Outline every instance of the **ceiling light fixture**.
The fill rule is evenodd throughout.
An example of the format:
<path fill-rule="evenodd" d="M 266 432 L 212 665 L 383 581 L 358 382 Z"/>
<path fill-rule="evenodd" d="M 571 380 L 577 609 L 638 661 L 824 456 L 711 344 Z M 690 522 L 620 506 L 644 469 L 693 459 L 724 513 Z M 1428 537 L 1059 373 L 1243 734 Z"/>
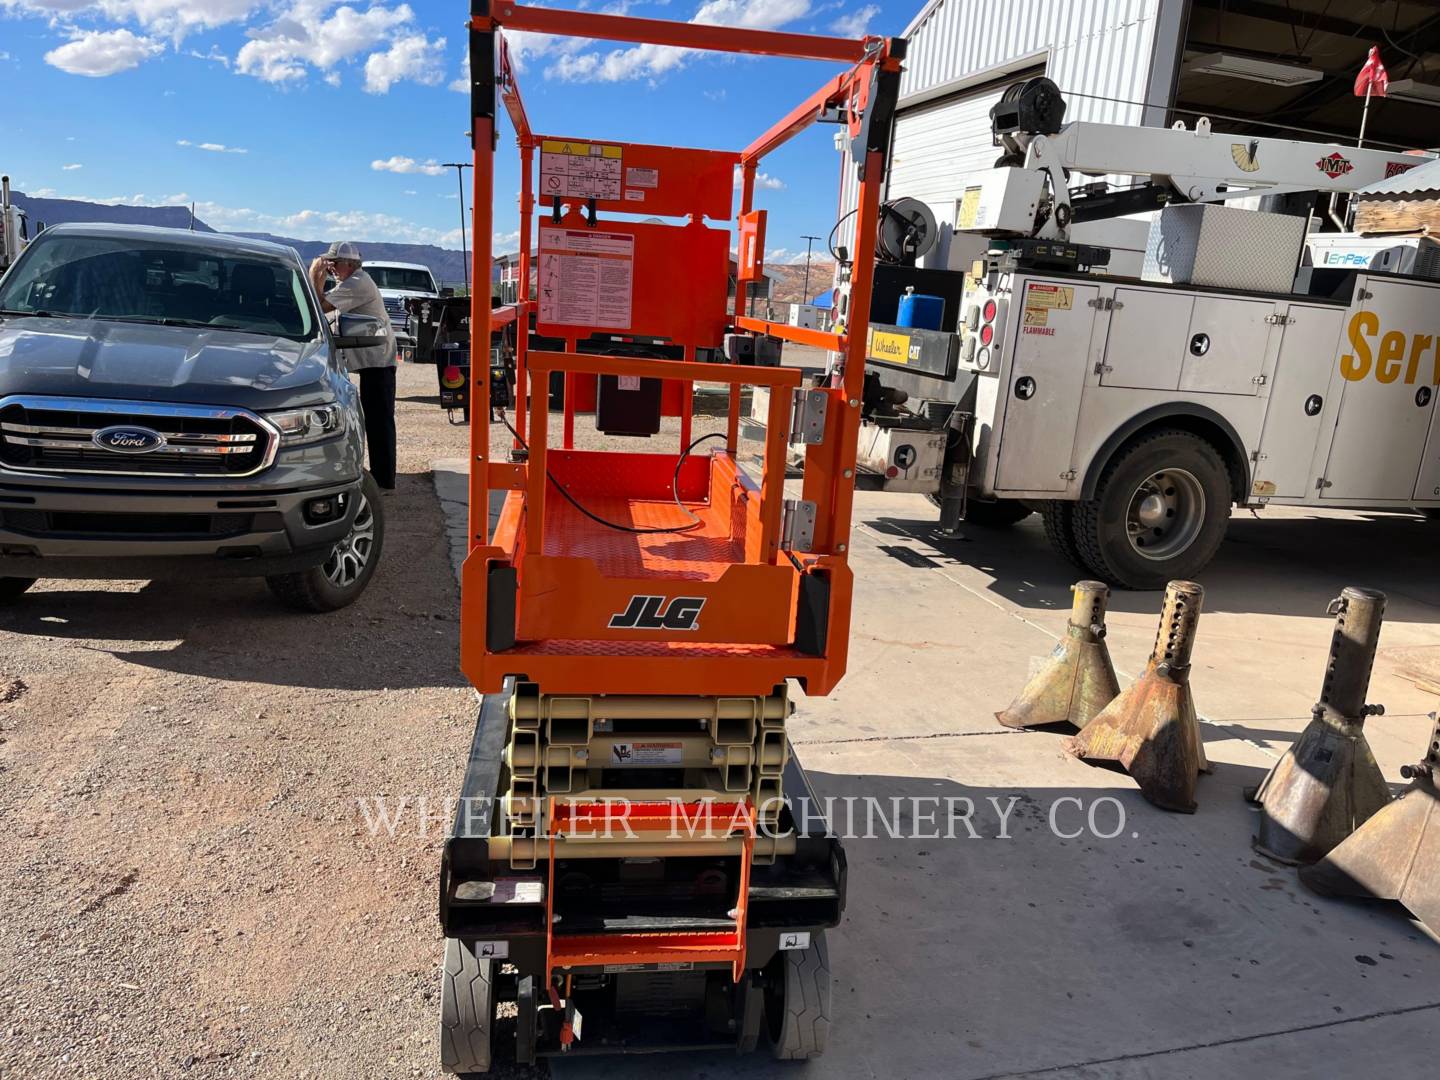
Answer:
<path fill-rule="evenodd" d="M 1386 97 L 1405 101 L 1433 106 L 1440 105 L 1440 85 L 1420 82 L 1410 78 L 1389 81 Z"/>
<path fill-rule="evenodd" d="M 1309 67 L 1221 51 L 1198 55 L 1185 64 L 1186 70 L 1208 74 L 1217 75 L 1281 86 L 1296 86 L 1319 81 L 1324 77 L 1322 72 Z"/>

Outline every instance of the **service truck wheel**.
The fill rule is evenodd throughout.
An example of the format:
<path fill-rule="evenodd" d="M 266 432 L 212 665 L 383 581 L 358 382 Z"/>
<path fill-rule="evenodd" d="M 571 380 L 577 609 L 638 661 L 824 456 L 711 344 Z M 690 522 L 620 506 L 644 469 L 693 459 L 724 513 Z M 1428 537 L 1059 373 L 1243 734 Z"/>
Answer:
<path fill-rule="evenodd" d="M 772 1054 L 778 1060 L 807 1060 L 820 1057 L 826 1048 L 830 1023 L 831 990 L 827 948 L 823 932 L 814 932 L 809 948 L 783 951 L 777 955 L 767 996 L 766 1010 Z"/>
<path fill-rule="evenodd" d="M 492 960 L 476 958 L 472 945 L 450 937 L 446 942 L 441 975 L 440 1002 L 440 1034 L 442 1071 L 452 1074 L 487 1073 L 491 1066 L 491 1039 L 495 1012 L 492 994 Z"/>
<path fill-rule="evenodd" d="M 10 577 L 0 577 L 0 604 L 7 604 L 16 600 L 28 590 L 38 579 Z"/>
<path fill-rule="evenodd" d="M 1133 589 L 1161 589 L 1169 580 L 1192 578 L 1212 559 L 1223 539 L 1229 518 L 1232 491 L 1225 463 L 1211 442 L 1182 430 L 1165 430 L 1142 436 L 1121 449 L 1106 466 L 1098 482 L 1095 499 L 1075 504 L 1074 531 L 1080 555 L 1093 572 L 1112 585 Z"/>
<path fill-rule="evenodd" d="M 1075 567 L 1087 573 L 1094 572 L 1085 562 L 1080 552 L 1075 532 L 1074 515 L 1075 504 L 1071 502 L 1053 501 L 1046 504 L 1042 512 L 1042 519 L 1046 536 L 1052 547 Z"/>
<path fill-rule="evenodd" d="M 273 593 L 286 605 L 301 611 L 320 613 L 336 611 L 351 604 L 363 593 L 375 571 L 382 553 L 384 537 L 384 515 L 380 489 L 370 474 L 365 472 L 351 530 L 331 551 L 325 563 L 302 572 L 268 577 L 267 582 Z"/>

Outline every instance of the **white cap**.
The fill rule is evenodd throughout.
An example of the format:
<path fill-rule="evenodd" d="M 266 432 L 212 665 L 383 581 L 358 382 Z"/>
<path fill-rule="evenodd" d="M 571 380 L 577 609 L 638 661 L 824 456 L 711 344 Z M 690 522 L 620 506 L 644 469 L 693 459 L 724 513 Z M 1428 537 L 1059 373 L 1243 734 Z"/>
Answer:
<path fill-rule="evenodd" d="M 362 263 L 362 257 L 359 249 L 354 243 L 346 241 L 338 241 L 331 244 L 325 255 L 327 259 L 348 261 L 358 263 Z"/>

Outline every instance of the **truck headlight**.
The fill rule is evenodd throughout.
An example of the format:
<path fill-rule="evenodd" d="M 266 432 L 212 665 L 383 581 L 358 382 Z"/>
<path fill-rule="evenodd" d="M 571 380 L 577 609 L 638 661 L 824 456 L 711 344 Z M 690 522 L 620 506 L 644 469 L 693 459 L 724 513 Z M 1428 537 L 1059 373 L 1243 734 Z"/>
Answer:
<path fill-rule="evenodd" d="M 337 403 L 269 413 L 265 417 L 280 431 L 282 448 L 304 445 L 324 440 L 338 433 L 342 426 L 342 411 Z"/>

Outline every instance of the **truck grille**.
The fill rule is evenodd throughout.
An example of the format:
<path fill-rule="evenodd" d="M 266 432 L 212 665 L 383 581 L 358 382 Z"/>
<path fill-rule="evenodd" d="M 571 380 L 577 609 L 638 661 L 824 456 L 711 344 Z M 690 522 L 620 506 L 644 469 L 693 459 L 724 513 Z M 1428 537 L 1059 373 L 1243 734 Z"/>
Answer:
<path fill-rule="evenodd" d="M 384 298 L 384 304 L 391 323 L 392 329 L 396 334 L 410 335 L 410 324 L 410 317 L 405 306 L 405 299 L 400 297 Z"/>
<path fill-rule="evenodd" d="M 8 469 L 27 472 L 194 477 L 247 477 L 271 465 L 278 447 L 278 433 L 256 414 L 243 410 L 95 399 L 14 397 L 0 400 L 0 462 Z M 110 427 L 142 427 L 163 437 L 161 448 L 146 453 L 123 453 L 100 446 L 94 436 Z"/>
<path fill-rule="evenodd" d="M 37 537 L 56 537 L 115 538 L 148 537 L 175 539 L 223 539 L 255 531 L 277 531 L 284 526 L 279 514 L 230 513 L 198 514 L 169 513 L 165 514 L 13 510 L 0 510 L 0 523 L 9 530 Z"/>

